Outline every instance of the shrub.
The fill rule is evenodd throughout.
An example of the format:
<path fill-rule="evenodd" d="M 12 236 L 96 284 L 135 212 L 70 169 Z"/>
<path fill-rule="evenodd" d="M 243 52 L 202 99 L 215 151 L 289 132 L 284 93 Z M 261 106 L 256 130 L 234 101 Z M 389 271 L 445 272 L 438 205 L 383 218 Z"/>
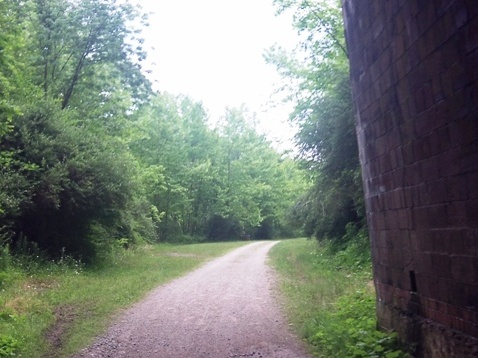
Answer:
<path fill-rule="evenodd" d="M 16 353 L 18 348 L 18 344 L 17 340 L 10 336 L 4 335 L 0 335 L 0 356 L 4 357 L 12 356 L 16 356 Z"/>
<path fill-rule="evenodd" d="M 396 335 L 379 331 L 376 328 L 375 311 L 375 300 L 372 293 L 364 291 L 358 291 L 353 294 L 349 294 L 341 297 L 336 301 L 334 309 L 326 311 L 321 311 L 315 322 L 318 331 L 308 339 L 311 344 L 319 346 L 325 357 L 353 357 L 357 358 L 366 357 L 378 357 L 395 358 L 408 357 L 399 348 L 398 341 Z"/>

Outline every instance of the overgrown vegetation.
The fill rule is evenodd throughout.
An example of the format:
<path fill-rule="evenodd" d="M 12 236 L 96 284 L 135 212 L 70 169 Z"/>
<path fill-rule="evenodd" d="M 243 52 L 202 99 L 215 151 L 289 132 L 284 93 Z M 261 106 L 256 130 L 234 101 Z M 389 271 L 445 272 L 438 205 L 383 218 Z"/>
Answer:
<path fill-rule="evenodd" d="M 317 251 L 315 241 L 289 241 L 276 248 L 273 255 L 287 258 L 276 264 L 286 275 L 284 288 L 293 299 L 291 314 L 296 323 L 304 322 L 303 335 L 326 356 L 400 356 L 393 338 L 373 330 L 373 304 L 361 178 L 348 77 L 348 60 L 339 1 L 275 0 L 278 12 L 293 11 L 295 28 L 303 37 L 300 53 L 295 56 L 275 47 L 265 56 L 286 79 L 285 99 L 296 103 L 291 119 L 300 128 L 296 139 L 301 153 L 296 160 L 275 151 L 267 140 L 255 130 L 256 119 L 245 107 L 226 109 L 222 122 L 212 129 L 204 106 L 184 96 L 153 92 L 140 67 L 145 57 L 140 34 L 147 21 L 140 11 L 123 1 L 109 0 L 44 0 L 0 1 L 0 291 L 0 355 L 31 354 L 56 347 L 67 354 L 83 340 L 94 335 L 93 326 L 102 326 L 107 313 L 139 298 L 138 282 L 145 290 L 209 257 L 206 253 L 184 260 L 163 255 L 169 249 L 188 251 L 192 246 L 149 246 L 158 242 L 190 243 L 207 240 L 218 241 L 251 238 L 291 237 L 301 233 L 321 240 Z M 43 335 L 47 327 L 55 326 L 59 316 L 68 318 L 58 327 L 62 341 L 46 342 Z M 120 291 L 112 288 L 117 279 L 125 283 Z"/>
<path fill-rule="evenodd" d="M 197 267 L 202 263 L 245 243 L 243 242 L 229 242 L 186 245 L 159 244 L 153 245 L 144 245 L 135 249 L 126 250 L 118 246 L 108 257 L 103 259 L 101 266 L 86 268 L 83 263 L 66 256 L 54 261 L 48 261 L 37 251 L 31 251 L 24 255 L 11 256 L 5 249 L 1 252 L 0 265 L 0 357 L 18 356 L 31 357 L 67 357 L 86 345 L 100 332 L 106 327 L 114 313 L 138 300 L 151 289 Z"/>
<path fill-rule="evenodd" d="M 97 1 L 37 0 L 0 2 L 0 248 L 9 245 L 13 249 L 25 241 L 34 243 L 52 259 L 57 259 L 64 253 L 88 263 L 97 261 L 119 242 L 130 245 L 147 242 L 189 242 L 207 239 L 217 241 L 253 237 L 267 238 L 289 235 L 300 226 L 286 214 L 308 185 L 294 160 L 274 150 L 269 142 L 255 131 L 255 117 L 244 107 L 225 111 L 223 121 L 214 129 L 208 122 L 208 114 L 201 104 L 183 96 L 154 92 L 140 67 L 146 55 L 142 46 L 141 32 L 148 19 L 128 2 L 112 0 Z"/>
<path fill-rule="evenodd" d="M 280 89 L 286 100 L 295 103 L 295 108 L 289 119 L 300 128 L 295 138 L 300 151 L 299 156 L 303 167 L 307 169 L 313 184 L 295 205 L 294 215 L 303 225 L 304 234 L 319 239 L 327 239 L 344 243 L 349 237 L 345 235 L 347 225 L 352 224 L 359 230 L 366 226 L 361 175 L 354 121 L 352 98 L 349 80 L 349 62 L 345 43 L 344 30 L 340 1 L 274 0 L 278 13 L 289 12 L 293 14 L 293 25 L 303 39 L 295 52 L 289 53 L 277 46 L 270 49 L 266 56 L 266 60 L 275 66 L 284 79 L 285 85 Z"/>
<path fill-rule="evenodd" d="M 359 234 L 355 241 L 344 249 L 337 246 L 333 241 L 323 241 L 318 243 L 314 240 L 299 239 L 285 240 L 273 247 L 271 252 L 272 264 L 279 272 L 281 279 L 281 288 L 285 296 L 288 317 L 297 331 L 308 343 L 314 355 L 318 357 L 378 357 L 395 358 L 408 357 L 400 349 L 395 335 L 382 332 L 376 330 L 375 295 L 371 278 L 371 265 L 367 237 Z"/>

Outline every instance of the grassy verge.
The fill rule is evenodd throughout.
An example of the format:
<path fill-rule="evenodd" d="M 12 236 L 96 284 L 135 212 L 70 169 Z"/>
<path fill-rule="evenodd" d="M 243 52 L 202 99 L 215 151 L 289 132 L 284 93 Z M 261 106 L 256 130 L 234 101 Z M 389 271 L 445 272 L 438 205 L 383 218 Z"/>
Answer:
<path fill-rule="evenodd" d="M 176 245 L 164 244 L 152 246 L 145 246 L 132 250 L 122 250 L 112 255 L 107 264 L 93 269 L 85 269 L 80 263 L 66 260 L 47 263 L 25 258 L 16 262 L 5 253 L 0 268 L 0 356 L 45 357 L 67 357 L 90 343 L 95 336 L 106 328 L 114 314 L 138 300 L 153 288 L 182 275 L 205 262 L 245 243 L 210 243 L 186 245 Z"/>
<path fill-rule="evenodd" d="M 314 240 L 296 239 L 283 241 L 272 248 L 270 255 L 272 264 L 278 270 L 281 280 L 281 289 L 284 293 L 286 310 L 289 320 L 303 339 L 308 342 L 312 353 L 317 357 L 376 357 L 397 358 L 406 356 L 398 347 L 396 337 L 376 330 L 374 289 L 371 279 L 371 265 L 368 253 L 368 245 L 365 240 L 356 243 L 341 251 L 335 250 L 330 243 L 318 243 Z"/>

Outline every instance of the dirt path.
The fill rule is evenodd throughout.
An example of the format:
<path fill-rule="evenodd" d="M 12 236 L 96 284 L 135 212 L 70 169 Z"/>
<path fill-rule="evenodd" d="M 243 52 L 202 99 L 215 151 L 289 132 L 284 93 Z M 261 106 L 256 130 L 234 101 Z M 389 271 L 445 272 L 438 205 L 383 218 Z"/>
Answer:
<path fill-rule="evenodd" d="M 131 308 L 101 337 L 90 347 L 75 357 L 124 357 L 193 358 L 208 357 L 213 358 L 242 357 L 278 357 L 291 358 L 308 357 L 300 341 L 289 332 L 274 296 L 275 284 L 271 269 L 266 264 L 267 252 L 276 242 L 260 242 L 247 245 L 209 263 L 188 275 L 156 289 L 148 297 Z"/>

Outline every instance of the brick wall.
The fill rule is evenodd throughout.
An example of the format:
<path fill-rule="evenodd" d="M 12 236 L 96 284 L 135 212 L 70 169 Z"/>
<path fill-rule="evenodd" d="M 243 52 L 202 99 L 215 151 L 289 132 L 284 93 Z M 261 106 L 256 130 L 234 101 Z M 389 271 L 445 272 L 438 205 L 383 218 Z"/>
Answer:
<path fill-rule="evenodd" d="M 451 357 L 477 354 L 478 322 L 478 2 L 474 0 L 343 0 L 346 33 L 351 65 L 351 76 L 364 185 L 373 259 L 379 323 L 383 328 L 396 330 L 404 340 L 416 346 L 415 356 Z"/>

